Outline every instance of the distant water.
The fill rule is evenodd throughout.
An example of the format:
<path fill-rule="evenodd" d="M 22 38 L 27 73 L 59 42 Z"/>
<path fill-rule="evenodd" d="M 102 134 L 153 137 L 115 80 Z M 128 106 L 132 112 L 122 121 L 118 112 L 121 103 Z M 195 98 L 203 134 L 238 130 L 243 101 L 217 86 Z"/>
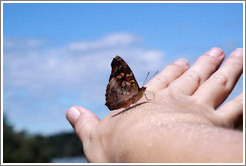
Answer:
<path fill-rule="evenodd" d="M 85 157 L 78 156 L 80 157 L 67 157 L 59 158 L 55 158 L 51 160 L 51 163 L 88 163 Z"/>

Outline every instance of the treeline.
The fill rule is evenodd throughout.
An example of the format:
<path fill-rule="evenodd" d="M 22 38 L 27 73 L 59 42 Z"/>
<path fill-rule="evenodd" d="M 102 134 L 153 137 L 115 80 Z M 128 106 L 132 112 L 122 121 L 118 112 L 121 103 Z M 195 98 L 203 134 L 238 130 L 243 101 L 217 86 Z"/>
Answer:
<path fill-rule="evenodd" d="M 70 133 L 62 133 L 46 137 L 41 135 L 30 135 L 24 131 L 20 132 L 15 132 L 13 128 L 10 124 L 5 115 L 3 118 L 3 162 L 6 163 L 45 163 L 50 162 L 54 158 L 61 157 L 84 156 L 82 145 L 78 138 L 74 132 Z"/>

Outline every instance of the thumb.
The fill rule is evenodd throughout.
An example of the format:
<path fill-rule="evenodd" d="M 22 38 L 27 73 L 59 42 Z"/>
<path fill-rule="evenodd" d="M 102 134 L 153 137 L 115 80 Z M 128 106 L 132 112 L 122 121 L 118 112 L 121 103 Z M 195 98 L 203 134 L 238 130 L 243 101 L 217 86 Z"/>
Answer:
<path fill-rule="evenodd" d="M 92 112 L 85 108 L 80 106 L 75 106 L 73 107 L 72 107 L 67 111 L 66 116 L 67 120 L 68 120 L 75 130 L 76 133 L 82 142 L 88 140 L 91 135 L 96 127 L 100 121 L 98 117 Z"/>

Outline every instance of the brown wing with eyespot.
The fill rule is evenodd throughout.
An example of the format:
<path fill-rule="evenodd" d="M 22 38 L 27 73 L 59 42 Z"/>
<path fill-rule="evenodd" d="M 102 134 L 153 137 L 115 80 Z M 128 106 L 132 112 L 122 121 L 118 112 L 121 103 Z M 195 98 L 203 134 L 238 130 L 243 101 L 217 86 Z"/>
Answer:
<path fill-rule="evenodd" d="M 139 88 L 139 86 L 130 68 L 127 64 L 121 57 L 117 56 L 113 59 L 113 60 L 111 64 L 112 69 L 106 91 L 106 101 L 105 105 L 111 110 L 122 108 L 125 108 L 130 106 L 130 104 L 134 103 L 134 97 L 135 99 L 138 94 Z"/>

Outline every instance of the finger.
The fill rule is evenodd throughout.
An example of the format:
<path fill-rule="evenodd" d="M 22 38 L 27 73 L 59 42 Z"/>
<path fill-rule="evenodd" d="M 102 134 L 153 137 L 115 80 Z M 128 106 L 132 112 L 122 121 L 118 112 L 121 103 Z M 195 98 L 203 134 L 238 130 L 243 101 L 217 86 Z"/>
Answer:
<path fill-rule="evenodd" d="M 168 86 L 172 81 L 176 79 L 181 75 L 189 68 L 189 64 L 187 60 L 183 59 L 179 59 L 172 64 L 164 68 L 159 74 L 154 77 L 145 85 L 149 91 L 154 91 L 162 89 L 168 87 Z"/>
<path fill-rule="evenodd" d="M 83 145 L 85 141 L 89 141 L 89 139 L 94 130 L 100 121 L 98 117 L 92 112 L 83 107 L 79 106 L 75 106 L 73 107 L 72 107 L 67 111 L 66 116 L 67 119 L 74 128 L 76 133 L 80 139 L 83 143 Z"/>
<path fill-rule="evenodd" d="M 216 71 L 223 60 L 225 56 L 223 51 L 221 49 L 217 48 L 212 48 L 212 49 L 208 51 L 198 59 L 196 63 L 180 77 L 171 84 L 170 87 L 174 87 L 174 88 L 179 90 L 183 93 L 187 95 L 189 95 L 193 94 L 200 85 L 201 84 L 215 71 Z"/>
<path fill-rule="evenodd" d="M 216 108 L 221 105 L 228 96 L 233 89 L 243 70 L 243 50 L 241 49 L 236 49 L 230 56 L 221 68 L 217 71 L 202 85 L 198 89 L 193 96 L 199 100 L 200 102 L 205 103 L 209 105 L 214 108 Z"/>
<path fill-rule="evenodd" d="M 241 94 L 235 98 L 222 106 L 219 110 L 216 111 L 216 112 L 223 121 L 223 122 L 229 126 L 234 127 L 236 127 L 242 123 L 243 111 L 243 94 Z"/>

